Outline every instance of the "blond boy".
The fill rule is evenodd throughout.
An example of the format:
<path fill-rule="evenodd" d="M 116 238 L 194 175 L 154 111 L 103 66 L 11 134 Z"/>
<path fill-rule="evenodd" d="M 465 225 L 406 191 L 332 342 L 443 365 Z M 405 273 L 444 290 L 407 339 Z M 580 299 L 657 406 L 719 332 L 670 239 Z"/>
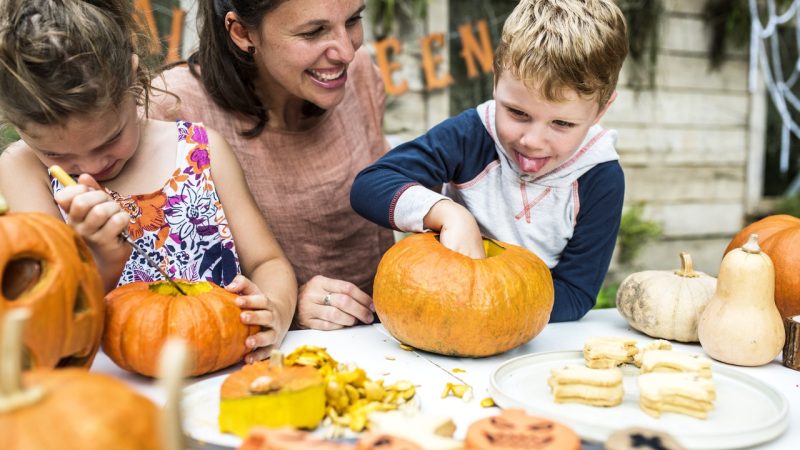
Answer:
<path fill-rule="evenodd" d="M 619 226 L 624 192 L 624 176 L 614 147 L 617 132 L 603 129 L 598 123 L 613 102 L 619 72 L 628 51 L 624 17 L 612 0 L 522 0 L 506 20 L 494 60 L 494 99 L 442 122 L 420 137 L 397 147 L 357 176 L 351 192 L 351 204 L 358 213 L 379 224 L 403 231 L 438 231 L 443 245 L 473 258 L 485 257 L 480 235 L 526 247 L 543 259 L 553 275 L 556 298 L 550 321 L 578 320 L 593 306 L 608 268 Z M 444 196 L 428 188 L 444 184 Z"/>

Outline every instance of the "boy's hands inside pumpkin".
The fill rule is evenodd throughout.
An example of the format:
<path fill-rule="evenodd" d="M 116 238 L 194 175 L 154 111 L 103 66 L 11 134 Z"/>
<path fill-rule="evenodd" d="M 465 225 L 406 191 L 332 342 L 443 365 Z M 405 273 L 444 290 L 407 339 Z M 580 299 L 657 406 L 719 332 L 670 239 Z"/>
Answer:
<path fill-rule="evenodd" d="M 449 249 L 474 259 L 482 259 L 486 257 L 481 234 L 477 222 L 470 212 L 463 206 L 451 200 L 441 200 L 433 205 L 423 220 L 424 227 L 440 233 L 439 240 L 442 245 Z"/>
<path fill-rule="evenodd" d="M 269 358 L 271 350 L 281 342 L 283 336 L 279 336 L 277 330 L 289 328 L 280 326 L 279 322 L 281 319 L 277 313 L 274 303 L 265 296 L 256 284 L 246 277 L 240 274 L 232 282 L 225 286 L 226 290 L 238 294 L 236 303 L 242 310 L 240 320 L 247 325 L 256 325 L 261 327 L 261 331 L 248 337 L 245 342 L 245 346 L 252 351 L 244 357 L 245 363 L 252 363 Z"/>
<path fill-rule="evenodd" d="M 300 288 L 295 316 L 295 323 L 298 328 L 308 329 L 329 330 L 338 329 L 355 325 L 359 323 L 370 324 L 374 319 L 373 313 L 374 309 L 372 298 L 352 283 L 346 281 L 329 278 L 320 275 L 316 275 Z"/>

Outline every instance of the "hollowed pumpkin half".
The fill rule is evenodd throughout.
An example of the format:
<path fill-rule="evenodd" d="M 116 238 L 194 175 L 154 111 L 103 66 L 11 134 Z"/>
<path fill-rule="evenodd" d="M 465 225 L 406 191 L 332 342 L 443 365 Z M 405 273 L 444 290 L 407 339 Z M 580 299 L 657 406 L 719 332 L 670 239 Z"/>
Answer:
<path fill-rule="evenodd" d="M 210 282 L 190 282 L 177 280 L 186 295 L 183 295 L 168 282 L 134 282 L 115 289 L 106 296 L 106 330 L 103 337 L 103 349 L 110 359 L 124 369 L 149 376 L 156 376 L 158 356 L 168 337 L 179 337 L 186 341 L 190 356 L 188 376 L 197 376 L 227 367 L 240 361 L 247 351 L 245 344 L 246 338 L 258 331 L 258 327 L 245 325 L 240 320 L 241 309 L 235 304 L 236 295 Z"/>
<path fill-rule="evenodd" d="M 0 316 L 14 308 L 29 308 L 32 313 L 24 336 L 25 368 L 48 368 L 74 366 L 89 367 L 99 348 L 104 321 L 103 285 L 95 263 L 86 244 L 69 226 L 49 215 L 37 213 L 4 213 L 0 210 Z"/>
<path fill-rule="evenodd" d="M 504 352 L 527 342 L 536 336 L 548 322 L 554 301 L 554 289 L 550 271 L 543 261 L 530 251 L 515 245 L 484 239 L 486 259 L 473 259 L 448 249 L 438 241 L 438 236 L 431 233 L 423 233 L 405 238 L 388 250 L 378 266 L 373 294 L 376 311 L 386 329 L 401 342 L 423 350 L 446 355 L 477 357 L 488 356 Z"/>

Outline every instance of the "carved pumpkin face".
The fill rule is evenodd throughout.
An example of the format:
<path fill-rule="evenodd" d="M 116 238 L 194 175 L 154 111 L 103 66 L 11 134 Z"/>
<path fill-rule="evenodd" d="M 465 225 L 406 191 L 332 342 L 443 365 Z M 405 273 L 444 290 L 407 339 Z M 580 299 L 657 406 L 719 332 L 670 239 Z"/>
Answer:
<path fill-rule="evenodd" d="M 500 415 L 486 418 L 473 423 L 468 429 L 465 441 L 466 448 L 478 450 L 487 449 L 573 449 L 577 450 L 581 448 L 580 440 L 574 431 L 564 425 L 542 418 L 527 415 L 523 410 L 508 409 L 503 411 Z"/>
<path fill-rule="evenodd" d="M 47 368 L 71 366 L 90 367 L 100 344 L 104 320 L 103 284 L 88 247 L 68 225 L 48 215 L 36 213 L 12 213 L 4 214 L 0 213 L 0 316 L 7 310 L 22 307 L 31 308 L 32 314 L 25 331 L 23 357 L 23 368 L 38 367 Z"/>

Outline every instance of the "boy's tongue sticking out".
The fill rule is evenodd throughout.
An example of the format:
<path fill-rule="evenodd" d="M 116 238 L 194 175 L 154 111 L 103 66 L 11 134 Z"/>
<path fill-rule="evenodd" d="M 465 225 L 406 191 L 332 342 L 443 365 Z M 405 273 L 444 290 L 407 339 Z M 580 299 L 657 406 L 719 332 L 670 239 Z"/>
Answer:
<path fill-rule="evenodd" d="M 515 151 L 516 160 L 519 167 L 523 172 L 530 173 L 534 173 L 539 171 L 550 159 L 550 157 L 536 158 L 531 158 L 527 157 L 520 153 Z"/>

